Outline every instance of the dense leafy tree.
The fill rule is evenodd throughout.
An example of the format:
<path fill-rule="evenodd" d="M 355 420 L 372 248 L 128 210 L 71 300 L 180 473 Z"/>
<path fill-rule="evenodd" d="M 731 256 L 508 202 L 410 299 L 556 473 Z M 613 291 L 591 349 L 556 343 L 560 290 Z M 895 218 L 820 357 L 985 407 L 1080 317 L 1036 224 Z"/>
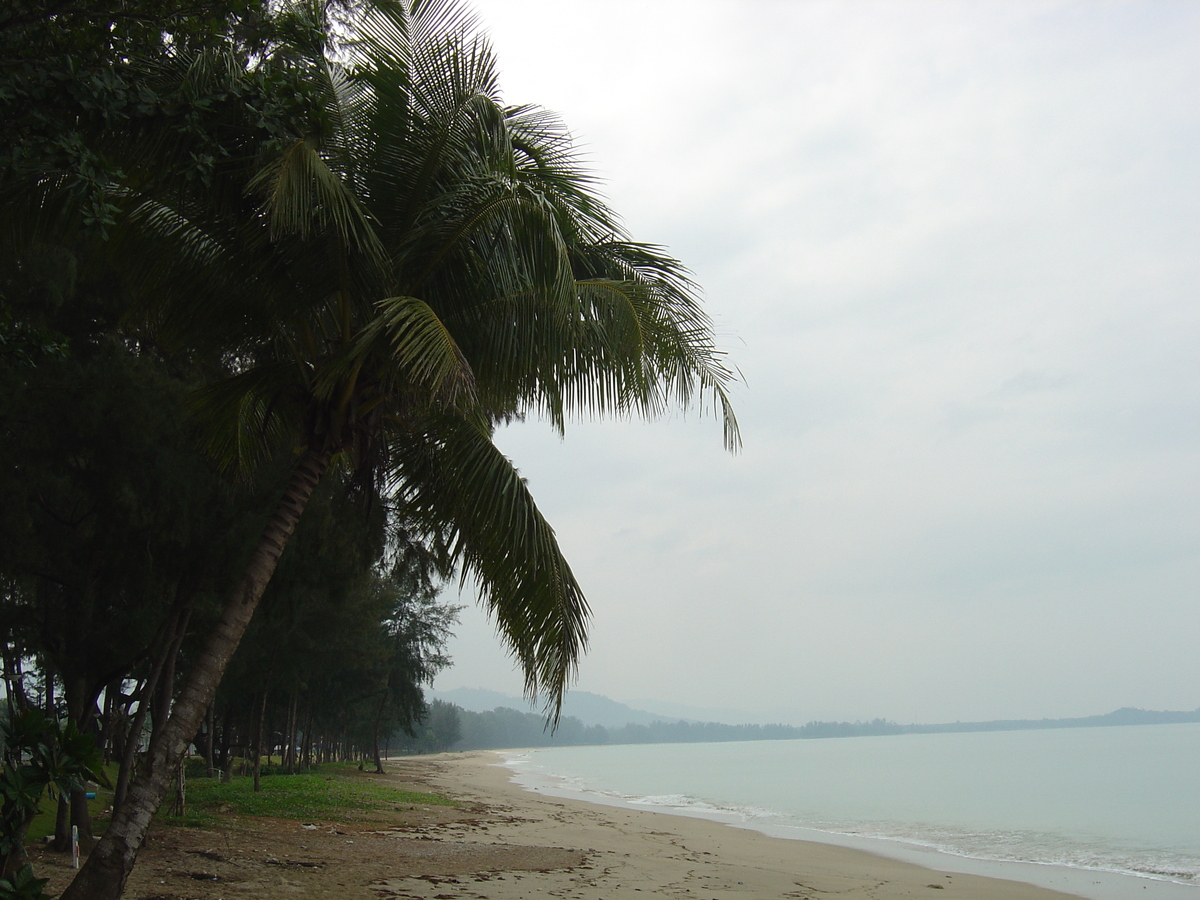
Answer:
<path fill-rule="evenodd" d="M 54 253 L 39 247 L 60 269 L 31 265 L 29 257 L 9 267 L 5 287 L 26 320 L 59 336 L 61 351 L 0 358 L 0 557 L 0 628 L 9 658 L 37 653 L 50 685 L 60 684 L 67 715 L 78 728 L 89 729 L 100 693 L 172 646 L 162 627 L 169 617 L 185 617 L 203 598 L 228 586 L 235 530 L 230 492 L 198 452 L 179 411 L 190 384 L 177 372 L 123 340 L 116 326 L 116 288 L 106 280 L 75 271 L 66 252 Z M 80 794 L 73 799 L 75 822 L 85 840 L 91 836 L 86 804 Z M 60 845 L 65 846 L 69 822 L 61 819 Z M 169 699 L 170 678 L 161 691 Z"/>
<path fill-rule="evenodd" d="M 430 702 L 427 714 L 410 734 L 396 735 L 397 749 L 403 752 L 436 752 L 452 750 L 463 739 L 461 709 L 455 705 L 439 699 Z"/>
<path fill-rule="evenodd" d="M 275 743 L 271 735 L 278 732 L 280 746 L 294 746 L 299 736 L 307 762 L 312 760 L 310 742 L 319 734 L 325 746 L 353 744 L 372 756 L 377 770 L 383 769 L 378 739 L 396 728 L 410 728 L 426 710 L 421 689 L 447 661 L 442 651 L 457 608 L 440 604 L 436 598 L 449 569 L 446 554 L 417 542 L 380 498 L 365 515 L 362 496 L 334 477 L 317 490 L 264 597 L 262 610 L 250 625 L 218 694 L 218 715 L 231 704 L 245 724 L 231 720 L 228 736 L 222 728 L 222 741 L 243 747 L 253 744 L 249 717 L 265 693 L 272 699 L 266 712 L 268 745 Z"/>
<path fill-rule="evenodd" d="M 299 18 L 270 15 L 266 0 L 12 0 L 0 12 L 0 115 L 4 138 L 0 145 L 0 189 L 9 203 L 22 194 L 33 198 L 59 195 L 49 211 L 37 202 L 27 210 L 61 214 L 58 225 L 80 224 L 102 234 L 120 215 L 122 190 L 133 180 L 143 184 L 158 173 L 138 163 L 151 154 L 171 153 L 171 175 L 204 184 L 238 147 L 228 130 L 232 118 L 268 134 L 282 134 L 284 121 L 296 115 L 304 84 L 279 68 L 253 70 L 246 63 L 278 42 L 293 37 Z M 151 80 L 140 60 L 157 59 L 184 49 L 225 54 L 238 67 L 241 76 L 221 84 L 191 85 L 192 90 L 175 91 Z M 19 234 L 38 223 L 37 219 L 7 224 Z M 240 108 L 247 104 L 256 115 L 247 123 Z"/>

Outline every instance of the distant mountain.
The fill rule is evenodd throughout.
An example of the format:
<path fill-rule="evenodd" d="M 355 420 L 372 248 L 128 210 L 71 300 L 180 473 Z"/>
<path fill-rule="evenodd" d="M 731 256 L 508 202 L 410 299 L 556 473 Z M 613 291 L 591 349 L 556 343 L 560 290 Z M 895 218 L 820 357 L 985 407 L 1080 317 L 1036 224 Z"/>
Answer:
<path fill-rule="evenodd" d="M 558 729 L 549 729 L 543 715 L 523 710 L 530 705 L 520 698 L 492 691 L 461 689 L 439 693 L 438 698 L 459 706 L 461 737 L 452 749 L 474 749 L 621 744 L 678 743 L 846 738 L 890 735 L 1147 725 L 1200 722 L 1200 711 L 1153 711 L 1125 708 L 1103 715 L 1067 719 L 1009 720 L 902 725 L 879 718 L 868 722 L 813 721 L 799 727 L 782 724 L 732 724 L 678 720 L 669 722 L 595 694 L 569 694 Z M 418 734 L 411 739 L 397 738 L 398 745 L 408 752 L 426 752 L 445 748 Z M 626 721 L 631 716 L 656 718 L 646 724 Z M 598 717 L 609 723 L 624 720 L 626 724 L 600 724 Z"/>
<path fill-rule="evenodd" d="M 877 735 L 1025 730 L 1188 723 L 1200 722 L 1200 711 L 1158 711 L 1124 708 L 1106 714 L 1075 718 L 1004 720 L 904 725 L 881 719 L 865 722 L 810 722 L 802 726 L 758 722 L 733 710 L 706 709 L 644 700 L 661 708 L 658 712 L 637 709 L 597 694 L 579 691 L 566 693 L 562 716 L 576 718 L 582 726 L 625 731 L 610 737 L 616 742 L 783 739 Z M 542 712 L 523 698 L 487 689 L 458 688 L 448 691 L 432 691 L 431 695 L 473 712 L 486 713 L 501 707 L 535 714 Z M 591 734 L 585 742 L 595 742 L 596 736 Z"/>
<path fill-rule="evenodd" d="M 1200 709 L 1192 711 L 1156 711 L 1125 707 L 1106 714 L 1072 718 L 1029 720 L 996 720 L 981 722 L 962 722 L 927 725 L 912 725 L 903 727 L 904 731 L 912 733 L 935 733 L 1026 730 L 1189 723 L 1200 722 Z"/>
<path fill-rule="evenodd" d="M 569 691 L 564 698 L 562 715 L 577 718 L 586 726 L 598 725 L 608 728 L 619 728 L 629 724 L 646 725 L 659 721 L 677 721 L 678 717 L 667 716 L 633 708 L 598 694 L 580 691 Z M 539 708 L 523 698 L 487 689 L 477 688 L 457 688 L 449 691 L 432 691 L 430 696 L 452 703 L 472 712 L 489 712 L 499 707 L 531 712 L 540 712 Z"/>

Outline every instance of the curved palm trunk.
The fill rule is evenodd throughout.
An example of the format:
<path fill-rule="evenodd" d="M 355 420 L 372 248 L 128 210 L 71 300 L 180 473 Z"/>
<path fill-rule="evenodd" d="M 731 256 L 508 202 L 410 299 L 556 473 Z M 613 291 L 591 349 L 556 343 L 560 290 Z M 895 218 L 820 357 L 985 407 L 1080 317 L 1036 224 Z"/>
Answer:
<path fill-rule="evenodd" d="M 328 466 L 331 456 L 329 449 L 306 451 L 297 463 L 290 480 L 251 555 L 242 576 L 193 667 L 160 737 L 140 772 L 130 785 L 126 800 L 114 814 L 110 827 L 63 895 L 60 900 L 118 900 L 151 821 L 161 803 L 191 738 L 195 735 L 227 666 L 247 627 L 285 547 L 313 491 Z"/>

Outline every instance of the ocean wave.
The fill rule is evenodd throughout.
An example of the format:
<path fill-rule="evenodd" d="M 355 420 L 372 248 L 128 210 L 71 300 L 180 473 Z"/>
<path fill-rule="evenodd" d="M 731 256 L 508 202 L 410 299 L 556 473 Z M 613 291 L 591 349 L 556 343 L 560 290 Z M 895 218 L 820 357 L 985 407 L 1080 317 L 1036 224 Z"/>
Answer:
<path fill-rule="evenodd" d="M 668 811 L 748 827 L 781 836 L 812 840 L 824 834 L 835 843 L 844 838 L 854 847 L 859 840 L 880 841 L 900 847 L 990 863 L 1022 863 L 1124 875 L 1194 886 L 1200 884 L 1200 852 L 1185 846 L 1152 847 L 1147 837 L 1142 845 L 1109 836 L 1090 836 L 1083 827 L 1056 832 L 1035 829 L 966 827 L 935 822 L 821 814 L 847 812 L 829 803 L 809 810 L 778 789 L 796 769 L 778 770 L 766 795 L 781 801 L 779 807 L 730 802 L 727 798 L 686 790 L 633 792 L 612 789 L 621 783 L 660 783 L 666 786 L 702 785 L 759 800 L 746 786 L 745 773 L 757 773 L 760 766 L 720 759 L 721 766 L 697 767 L 704 777 L 679 777 L 685 765 L 676 758 L 682 751 L 676 748 L 661 773 L 634 759 L 634 751 L 620 748 L 590 776 L 549 772 L 544 751 L 508 756 L 510 767 L 527 786 L 539 786 L 607 804 Z M 713 777 L 713 772 L 734 772 L 742 781 Z M 625 768 L 638 765 L 634 780 L 624 774 Z M 720 748 L 704 752 L 730 754 L 735 751 Z M 557 753 L 552 758 L 556 767 L 561 759 Z"/>

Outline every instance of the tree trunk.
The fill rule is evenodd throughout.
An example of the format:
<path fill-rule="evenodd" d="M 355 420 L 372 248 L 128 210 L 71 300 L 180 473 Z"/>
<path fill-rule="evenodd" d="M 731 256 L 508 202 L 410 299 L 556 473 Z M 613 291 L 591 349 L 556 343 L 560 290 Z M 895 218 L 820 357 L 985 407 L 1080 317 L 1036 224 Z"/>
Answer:
<path fill-rule="evenodd" d="M 85 791 L 79 790 L 60 794 L 53 847 L 56 852 L 68 852 L 72 845 L 72 825 L 77 827 L 80 846 L 89 847 L 93 839 L 90 814 Z M 83 675 L 63 673 L 63 695 L 66 706 L 68 720 L 74 723 L 81 731 L 94 733 L 92 725 L 96 710 L 95 704 L 101 686 L 90 687 Z"/>
<path fill-rule="evenodd" d="M 116 731 L 116 723 L 118 711 L 117 697 L 120 692 L 124 677 L 119 677 L 106 686 L 104 693 L 105 697 L 104 703 L 103 724 L 100 740 L 104 763 L 106 764 L 112 761 Z"/>
<path fill-rule="evenodd" d="M 71 844 L 70 826 L 71 822 L 71 814 L 70 793 L 60 791 L 57 799 L 55 830 L 54 840 L 51 846 L 55 852 L 65 852 L 70 850 Z"/>
<path fill-rule="evenodd" d="M 45 716 L 50 719 L 58 719 L 55 696 L 55 676 L 48 660 L 43 659 L 43 708 Z"/>
<path fill-rule="evenodd" d="M 172 814 L 181 818 L 186 815 L 186 780 L 185 767 L 182 760 L 180 764 L 177 768 L 175 776 L 175 784 L 173 801 L 170 810 Z"/>
<path fill-rule="evenodd" d="M 89 848 L 95 840 L 91 824 L 91 812 L 89 808 L 86 791 L 72 791 L 70 795 L 71 822 L 77 829 L 78 844 L 82 848 Z"/>
<path fill-rule="evenodd" d="M 138 697 L 138 710 L 130 717 L 122 744 L 122 751 L 114 793 L 113 808 L 114 814 L 123 805 L 136 761 L 137 750 L 140 743 L 140 736 L 148 708 L 146 697 L 153 681 L 158 676 L 155 669 L 140 687 L 136 688 L 131 698 Z"/>
<path fill-rule="evenodd" d="M 306 772 L 312 771 L 314 763 L 313 750 L 313 712 L 310 704 L 307 708 L 306 723 L 304 728 L 303 747 L 303 751 L 301 757 L 301 765 Z"/>
<path fill-rule="evenodd" d="M 330 463 L 331 451 L 308 449 L 298 460 L 287 486 L 251 554 L 240 581 L 226 603 L 219 620 L 193 664 L 174 709 L 141 770 L 130 785 L 124 804 L 114 814 L 109 828 L 60 900 L 118 900 L 148 829 L 186 749 L 214 697 L 225 668 L 241 640 L 282 553 L 312 493 Z"/>
<path fill-rule="evenodd" d="M 268 690 L 265 686 L 261 691 L 254 744 L 253 783 L 253 792 L 261 792 L 261 769 L 263 750 L 264 724 L 268 695 Z"/>
<path fill-rule="evenodd" d="M 291 775 L 296 773 L 298 760 L 298 744 L 297 746 L 299 728 L 298 715 L 299 710 L 298 703 L 298 698 L 294 690 L 289 696 L 287 723 L 287 774 Z"/>
<path fill-rule="evenodd" d="M 232 733 L 233 711 L 232 704 L 227 703 L 222 721 L 220 769 L 222 773 L 221 780 L 223 784 L 231 782 L 233 761 L 232 750 Z"/>
<path fill-rule="evenodd" d="M 10 719 L 15 717 L 18 712 L 28 708 L 29 704 L 24 685 L 24 675 L 22 671 L 20 662 L 21 656 L 19 651 L 5 643 L 2 656 L 3 660 L 6 701 Z"/>
<path fill-rule="evenodd" d="M 205 727 L 206 727 L 205 742 L 206 777 L 211 779 L 215 776 L 214 759 L 214 740 L 215 720 L 214 703 L 210 703 L 207 709 Z"/>
<path fill-rule="evenodd" d="M 386 774 L 383 764 L 380 748 L 380 732 L 382 717 L 388 698 L 388 693 L 385 692 L 378 706 L 373 725 L 373 754 L 375 766 L 375 773 L 381 775 Z"/>
<path fill-rule="evenodd" d="M 188 596 L 185 601 L 177 603 L 173 629 L 174 633 L 166 646 L 161 673 L 150 697 L 152 722 L 151 733 L 147 750 L 149 755 L 153 753 L 159 742 L 168 721 L 175 684 L 176 667 L 192 610 L 192 597 Z M 195 735 L 194 731 L 188 738 L 188 744 Z"/>
<path fill-rule="evenodd" d="M 186 630 L 186 617 L 191 614 L 182 606 L 177 605 L 170 615 L 161 625 L 152 644 L 157 647 L 150 673 L 135 694 L 138 708 L 130 723 L 124 746 L 114 794 L 114 815 L 124 803 L 133 774 L 144 725 L 155 698 L 160 695 L 159 686 L 172 652 L 178 652 L 178 647 Z M 159 718 L 165 718 L 165 711 L 158 711 Z"/>

